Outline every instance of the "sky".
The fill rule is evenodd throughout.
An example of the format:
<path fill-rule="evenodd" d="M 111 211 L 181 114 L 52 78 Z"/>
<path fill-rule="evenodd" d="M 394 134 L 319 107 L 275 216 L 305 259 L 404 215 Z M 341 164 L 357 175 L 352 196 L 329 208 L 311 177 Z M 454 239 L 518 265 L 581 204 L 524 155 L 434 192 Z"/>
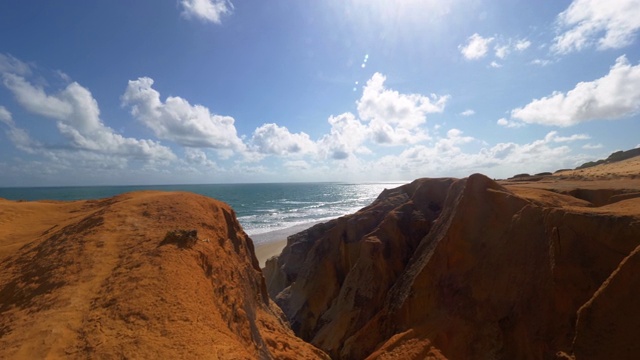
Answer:
<path fill-rule="evenodd" d="M 0 187 L 324 181 L 366 182 L 411 180 L 420 177 L 465 176 L 479 172 L 495 178 L 569 168 L 608 156 L 611 152 L 640 147 L 640 0 L 507 0 L 405 0 L 247 1 L 229 0 L 79 1 L 25 0 L 0 2 Z"/>

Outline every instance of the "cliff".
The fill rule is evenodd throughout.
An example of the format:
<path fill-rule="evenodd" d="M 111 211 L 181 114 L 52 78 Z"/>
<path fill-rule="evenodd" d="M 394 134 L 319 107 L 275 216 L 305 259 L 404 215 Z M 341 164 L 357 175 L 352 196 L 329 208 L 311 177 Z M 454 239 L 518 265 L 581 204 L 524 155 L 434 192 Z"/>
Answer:
<path fill-rule="evenodd" d="M 252 242 L 242 230 L 232 210 L 225 204 L 199 195 L 184 193 L 140 192 L 97 201 L 55 202 L 15 202 L 0 200 L 0 358 L 116 358 L 281 359 L 309 359 L 326 358 L 325 354 L 296 337 L 283 319 L 281 311 L 269 300 L 264 280 L 255 257 Z"/>
<path fill-rule="evenodd" d="M 354 214 L 321 224 L 291 237 L 281 255 L 268 261 L 265 273 L 269 292 L 290 320 L 293 330 L 301 337 L 329 353 L 333 358 L 354 359 L 402 358 L 499 359 L 523 358 L 542 359 L 559 357 L 596 358 L 589 355 L 597 347 L 602 354 L 619 354 L 623 358 L 636 358 L 640 353 L 632 334 L 637 333 L 640 315 L 634 303 L 637 290 L 625 290 L 637 283 L 637 248 L 640 243 L 640 182 L 635 180 L 614 184 L 552 180 L 532 183 L 510 182 L 497 183 L 477 173 L 465 179 L 423 179 L 383 193 L 373 204 Z"/>

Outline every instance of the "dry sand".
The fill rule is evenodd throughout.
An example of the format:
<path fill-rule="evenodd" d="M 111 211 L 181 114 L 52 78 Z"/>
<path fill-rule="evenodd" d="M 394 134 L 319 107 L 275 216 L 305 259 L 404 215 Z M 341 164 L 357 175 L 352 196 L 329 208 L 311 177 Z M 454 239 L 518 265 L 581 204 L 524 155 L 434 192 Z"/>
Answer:
<path fill-rule="evenodd" d="M 579 177 L 583 177 L 593 179 L 614 179 L 624 177 L 636 178 L 640 177 L 640 155 L 623 161 L 604 164 L 584 169 L 563 171 L 556 174 L 560 176 Z"/>
<path fill-rule="evenodd" d="M 263 278 L 253 254 L 253 247 L 227 205 L 206 197 L 188 193 L 147 191 L 124 194 L 109 199 L 66 202 L 15 202 L 0 199 L 0 359 L 80 359 L 93 358 L 182 359 L 323 358 L 323 354 L 294 336 L 267 295 Z M 168 233 L 193 230 L 197 230 L 197 235 L 168 237 Z"/>
<path fill-rule="evenodd" d="M 278 256 L 282 251 L 287 243 L 286 237 L 285 239 L 279 240 L 272 242 L 257 244 L 255 246 L 255 252 L 261 268 L 264 268 L 266 260 L 274 256 Z"/>
<path fill-rule="evenodd" d="M 255 253 L 261 268 L 264 268 L 266 260 L 274 256 L 278 256 L 287 243 L 287 237 L 309 228 L 318 222 L 313 222 L 311 223 L 306 223 L 297 225 L 284 229 L 277 230 L 259 234 L 249 235 L 252 240 L 254 241 Z"/>

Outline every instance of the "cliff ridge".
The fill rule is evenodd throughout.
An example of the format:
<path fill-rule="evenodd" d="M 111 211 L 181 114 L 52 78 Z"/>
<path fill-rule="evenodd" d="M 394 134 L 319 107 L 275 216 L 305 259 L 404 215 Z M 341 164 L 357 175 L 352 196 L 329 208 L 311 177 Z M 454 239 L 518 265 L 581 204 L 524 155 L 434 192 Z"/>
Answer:
<path fill-rule="evenodd" d="M 498 183 L 478 173 L 464 179 L 419 179 L 410 184 L 385 192 L 371 205 L 356 213 L 322 224 L 289 238 L 287 246 L 279 257 L 270 260 L 265 271 L 269 292 L 288 317 L 296 334 L 338 359 L 447 357 L 451 359 L 514 358 L 545 359 L 567 354 L 577 354 L 587 332 L 581 329 L 589 307 L 584 308 L 608 279 L 640 243 L 640 199 L 632 197 L 602 205 L 571 196 L 571 189 L 548 185 L 546 189 L 506 182 Z M 618 311 L 634 313 L 634 308 Z M 631 315 L 633 325 L 639 317 Z"/>

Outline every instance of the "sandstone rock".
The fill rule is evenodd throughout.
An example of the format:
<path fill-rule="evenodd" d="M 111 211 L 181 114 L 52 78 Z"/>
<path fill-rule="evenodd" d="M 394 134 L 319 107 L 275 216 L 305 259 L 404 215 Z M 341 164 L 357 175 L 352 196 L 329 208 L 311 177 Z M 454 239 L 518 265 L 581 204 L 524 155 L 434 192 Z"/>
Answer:
<path fill-rule="evenodd" d="M 640 329 L 640 314 L 637 309 L 640 296 L 640 245 L 628 256 L 621 263 L 618 267 L 596 292 L 592 298 L 579 309 L 575 337 L 573 345 L 573 354 L 576 359 L 637 359 L 640 352 L 640 343 L 637 336 Z"/>
<path fill-rule="evenodd" d="M 594 207 L 591 203 L 544 189 L 503 186 L 477 173 L 466 179 L 420 179 L 409 185 L 384 192 L 375 203 L 353 215 L 344 217 L 323 225 L 323 230 L 291 237 L 271 276 L 279 276 L 281 281 L 269 289 L 290 320 L 297 334 L 337 358 L 352 359 L 397 357 L 418 359 L 436 355 L 454 359 L 552 358 L 559 352 L 571 353 L 578 311 L 594 294 L 628 254 L 640 244 L 640 199 L 626 199 L 607 206 Z"/>

